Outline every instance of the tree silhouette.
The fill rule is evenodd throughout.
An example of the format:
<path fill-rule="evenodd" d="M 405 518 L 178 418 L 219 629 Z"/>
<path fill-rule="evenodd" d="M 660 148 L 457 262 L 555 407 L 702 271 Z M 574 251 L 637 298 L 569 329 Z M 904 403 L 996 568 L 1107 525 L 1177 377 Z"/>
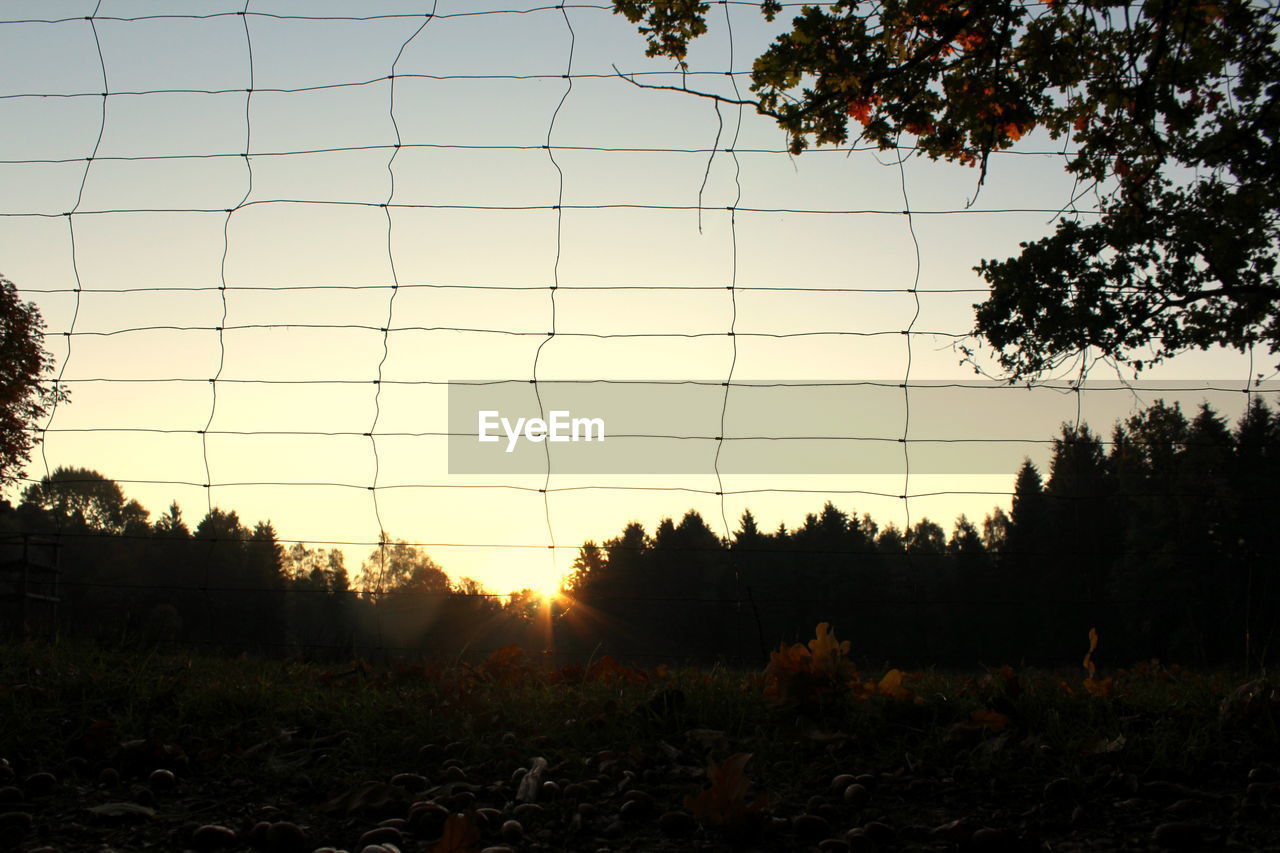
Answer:
<path fill-rule="evenodd" d="M 1009 518 L 1002 508 L 996 506 L 983 520 L 981 537 L 984 548 L 992 553 L 1003 549 L 1007 541 L 1010 523 Z"/>
<path fill-rule="evenodd" d="M 1274 649 L 1280 638 L 1280 570 L 1276 556 L 1280 551 L 1280 527 L 1273 521 L 1280 513 L 1280 494 L 1276 491 L 1280 478 L 1280 418 L 1256 397 L 1236 427 L 1235 437 L 1237 449 L 1232 479 L 1240 497 L 1238 519 L 1240 526 L 1238 542 L 1244 589 L 1243 612 L 1238 619 L 1244 628 L 1244 650 L 1250 663 L 1261 663 L 1268 649 Z"/>
<path fill-rule="evenodd" d="M 149 512 L 136 501 L 126 499 L 122 489 L 116 482 L 93 470 L 74 467 L 59 467 L 24 490 L 22 504 L 45 513 L 55 524 L 79 530 L 99 532 L 109 534 L 138 533 L 146 529 Z"/>
<path fill-rule="evenodd" d="M 160 538 L 185 539 L 190 536 L 190 532 L 182 516 L 181 508 L 175 500 L 170 506 L 166 512 L 155 521 L 152 528 L 155 535 Z"/>
<path fill-rule="evenodd" d="M 649 544 L 649 539 L 642 524 L 632 521 L 625 526 L 621 536 L 607 540 L 604 544 L 609 572 L 608 577 L 593 585 L 604 596 L 617 598 L 634 597 L 641 595 L 645 588 L 644 560 Z"/>
<path fill-rule="evenodd" d="M 386 592 L 413 592 L 443 595 L 450 591 L 449 576 L 423 551 L 404 540 L 394 539 L 384 531 L 380 536 L 379 543 L 361 566 L 361 577 L 365 594 L 374 597 Z"/>
<path fill-rule="evenodd" d="M 1104 600 L 1108 579 L 1108 560 L 1120 547 L 1121 536 L 1115 525 L 1117 519 L 1111 510 L 1115 488 L 1101 440 L 1084 424 L 1073 426 L 1064 424 L 1060 436 L 1055 438 L 1044 493 L 1049 507 L 1048 552 L 1042 556 L 1045 569 L 1043 579 L 1063 601 L 1085 602 L 1096 606 Z"/>
<path fill-rule="evenodd" d="M 284 644 L 286 622 L 284 553 L 269 522 L 260 522 L 251 530 L 243 526 L 236 511 L 212 507 L 198 525 L 192 537 L 194 568 L 201 586 L 208 585 L 200 595 L 200 606 L 205 609 L 203 627 L 207 640 L 224 639 L 229 635 L 244 646 L 267 650 L 278 648 Z"/>
<path fill-rule="evenodd" d="M 293 543 L 284 554 L 283 567 L 287 585 L 286 614 L 288 642 L 299 646 L 308 657 L 345 652 L 350 653 L 354 622 L 355 603 L 343 554 L 339 549 L 309 548 L 303 543 Z"/>
<path fill-rule="evenodd" d="M 639 653 L 673 662 L 718 659 L 762 663 L 778 642 L 803 639 L 818 622 L 831 622 L 863 659 L 907 665 L 1078 661 L 1078 636 L 1097 626 L 1116 661 L 1157 657 L 1193 663 L 1262 663 L 1277 637 L 1280 535 L 1280 418 L 1256 399 L 1233 428 L 1206 404 L 1189 421 L 1178 406 L 1157 402 L 1112 428 L 1109 448 L 1086 426 L 1065 425 L 1052 443 L 1047 480 L 1029 459 L 1017 471 L 1010 510 L 992 509 L 980 526 L 960 515 L 950 531 L 924 517 L 904 529 L 826 504 L 792 528 L 782 521 L 768 534 L 749 509 L 726 542 L 694 511 L 659 521 L 651 538 L 636 520 L 604 543 L 585 542 L 577 554 L 564 603 L 547 601 L 535 591 L 514 592 L 504 603 L 470 578 L 454 581 L 421 549 L 385 534 L 362 566 L 361 594 L 353 593 L 341 551 L 294 544 L 284 549 L 269 521 L 246 526 L 234 510 L 214 507 L 191 531 L 176 503 L 155 521 L 112 480 L 88 469 L 63 468 L 29 488 L 19 509 L 0 514 L 0 530 L 61 532 L 64 585 L 62 625 L 67 632 L 140 644 L 186 640 L 263 654 L 348 655 L 375 652 L 456 659 L 511 643 L 581 658 Z"/>
<path fill-rule="evenodd" d="M 957 518 L 947 545 L 947 553 L 950 558 L 952 583 L 949 591 L 952 633 L 961 643 L 957 651 L 976 660 L 982 660 L 1002 649 L 1004 634 L 1004 608 L 993 604 L 1006 594 L 983 536 L 972 522 L 963 514 Z M 993 525 L 988 515 L 988 528 Z"/>
<path fill-rule="evenodd" d="M 456 648 L 466 643 L 458 635 L 459 627 L 450 608 L 452 589 L 448 575 L 421 549 L 404 540 L 394 538 L 385 532 L 380 533 L 379 542 L 361 566 L 361 582 L 364 601 L 372 608 L 368 615 L 373 624 L 365 629 L 374 631 L 379 644 L 386 643 L 399 648 L 431 649 L 438 652 L 446 648 Z"/>
<path fill-rule="evenodd" d="M 576 594 L 584 596 L 588 594 L 595 580 L 605 571 L 607 563 L 606 556 L 599 546 L 592 540 L 587 540 L 579 549 L 565 583 L 566 588 Z"/>
<path fill-rule="evenodd" d="M 69 398 L 67 390 L 48 381 L 54 371 L 54 358 L 43 346 L 43 320 L 35 304 L 21 300 L 13 283 L 0 275 L 0 491 L 21 476 L 32 451 L 43 435 L 32 429 L 36 422 L 46 417 L 55 405 Z"/>

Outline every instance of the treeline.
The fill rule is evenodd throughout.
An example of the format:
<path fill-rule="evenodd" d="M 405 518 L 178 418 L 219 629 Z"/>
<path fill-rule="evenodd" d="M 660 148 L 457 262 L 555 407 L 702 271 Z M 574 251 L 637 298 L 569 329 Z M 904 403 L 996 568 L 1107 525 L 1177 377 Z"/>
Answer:
<path fill-rule="evenodd" d="M 861 657 L 898 663 L 1063 662 L 1082 658 L 1089 628 L 1099 628 L 1107 659 L 1124 663 L 1154 657 L 1185 662 L 1264 662 L 1275 649 L 1280 601 L 1280 418 L 1256 401 L 1234 427 L 1205 405 L 1190 419 L 1177 407 L 1158 402 L 1114 428 L 1106 443 L 1088 428 L 1065 425 L 1055 441 L 1046 473 L 1027 460 L 1017 474 L 1011 512 L 995 509 L 978 524 L 961 516 L 948 531 L 925 517 L 903 529 L 827 505 L 793 529 L 762 530 L 748 510 L 728 541 L 721 540 L 694 511 L 677 523 L 665 518 L 651 536 L 634 521 L 614 539 L 581 547 L 570 583 L 575 604 L 561 626 L 562 646 L 618 652 L 641 650 L 668 659 L 703 655 L 758 658 L 781 640 L 804 640 L 818 621 L 830 621 Z"/>
<path fill-rule="evenodd" d="M 480 639 L 484 649 L 528 640 L 531 592 L 502 597 L 492 596 L 470 578 L 454 582 L 426 553 L 410 544 L 384 536 L 361 567 L 359 588 L 354 587 L 342 550 L 309 547 L 301 542 L 283 546 L 269 521 L 246 526 L 235 512 L 212 508 L 192 529 L 176 503 L 152 522 L 146 508 L 127 498 L 118 484 L 96 471 L 63 467 L 26 489 L 16 509 L 0 503 L 0 542 L 6 533 L 45 537 L 57 543 L 59 573 L 56 629 L 63 633 L 125 643 L 182 642 L 264 654 L 299 654 L 312 657 L 349 657 L 401 650 L 455 654 Z M 23 629 L 11 605 L 5 620 L 11 632 Z M 9 535 L 9 558 L 19 553 Z"/>
<path fill-rule="evenodd" d="M 49 534 L 60 542 L 62 631 L 129 641 L 206 643 L 267 653 L 348 656 L 403 649 L 437 655 L 478 653 L 512 643 L 580 658 L 607 653 L 644 662 L 723 659 L 759 662 L 779 642 L 810 638 L 815 623 L 829 621 L 861 658 L 898 664 L 1063 663 L 1081 658 L 1088 629 L 1100 630 L 1105 658 L 1120 664 L 1153 657 L 1189 663 L 1265 663 L 1277 639 L 1280 585 L 1280 418 L 1258 401 L 1232 426 L 1206 405 L 1190 419 L 1177 407 L 1159 402 L 1114 428 L 1106 442 L 1087 427 L 1063 426 L 1044 473 L 1028 460 L 1017 474 L 1010 512 L 996 508 L 979 523 L 960 516 L 948 530 L 924 517 L 904 529 L 827 504 L 794 528 L 762 529 L 748 510 L 728 539 L 719 537 L 696 512 L 661 521 L 651 534 L 633 521 L 616 538 L 582 545 L 560 601 L 550 608 L 529 591 L 499 598 L 468 579 L 454 581 L 418 547 L 385 536 L 362 564 L 356 589 L 340 550 L 281 544 L 269 522 L 246 526 L 234 512 L 212 509 L 191 529 L 176 504 L 156 519 L 101 473 L 62 468 L 27 489 L 16 509 L 0 503 L 0 533 Z"/>

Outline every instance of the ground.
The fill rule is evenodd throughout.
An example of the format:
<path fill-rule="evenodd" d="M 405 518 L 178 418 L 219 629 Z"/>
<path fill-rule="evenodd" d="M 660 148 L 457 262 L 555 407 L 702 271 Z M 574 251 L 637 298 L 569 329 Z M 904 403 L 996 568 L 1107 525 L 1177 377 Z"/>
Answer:
<path fill-rule="evenodd" d="M 803 669 L 635 669 L 608 659 L 557 670 L 513 649 L 476 664 L 325 664 L 192 655 L 186 651 L 35 645 L 5 645 L 0 680 L 0 844 L 5 850 L 118 851 L 149 849 L 308 852 L 321 848 L 462 853 L 493 848 L 517 851 L 851 850 L 1064 851 L 1087 850 L 1280 850 L 1280 775 L 1277 771 L 1276 690 L 1270 681 L 1225 672 L 1195 672 L 1149 664 L 1108 675 L 1000 669 L 974 673 L 897 673 L 864 679 L 843 658 L 838 678 L 824 679 L 816 662 Z"/>

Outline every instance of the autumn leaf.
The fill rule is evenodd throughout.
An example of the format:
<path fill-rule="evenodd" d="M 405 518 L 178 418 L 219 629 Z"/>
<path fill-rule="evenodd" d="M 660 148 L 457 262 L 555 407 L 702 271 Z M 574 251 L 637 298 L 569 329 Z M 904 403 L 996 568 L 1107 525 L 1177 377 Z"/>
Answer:
<path fill-rule="evenodd" d="M 980 32 L 969 31 L 960 33 L 956 36 L 955 41 L 964 51 L 972 51 L 982 46 L 986 42 L 986 37 Z"/>
<path fill-rule="evenodd" d="M 829 623 L 823 622 L 816 627 L 815 638 L 807 644 L 780 645 L 779 649 L 771 654 L 770 662 L 765 671 L 765 695 L 773 700 L 798 704 L 811 703 L 825 696 L 846 694 L 852 685 L 857 685 L 858 672 L 847 656 L 850 646 L 847 641 L 841 642 L 830 629 Z"/>
<path fill-rule="evenodd" d="M 1006 123 L 1003 129 L 1011 141 L 1017 141 L 1035 125 L 1029 125 L 1025 126 L 1016 122 Z"/>
<path fill-rule="evenodd" d="M 829 631 L 829 623 L 824 622 L 817 625 L 815 639 L 809 642 L 808 646 L 812 660 L 813 671 L 825 673 L 833 678 L 840 678 L 844 670 L 851 667 L 846 658 L 851 646 L 848 641 L 838 642 L 833 631 Z"/>
<path fill-rule="evenodd" d="M 586 671 L 585 676 L 587 680 L 608 681 L 612 680 L 642 683 L 648 681 L 648 676 L 642 671 L 632 668 L 620 663 L 610 655 L 606 654 L 600 659 L 591 664 Z"/>
<path fill-rule="evenodd" d="M 495 650 L 485 659 L 480 668 L 485 675 L 494 681 L 508 683 L 521 679 L 527 672 L 523 650 L 515 643 Z"/>
<path fill-rule="evenodd" d="M 1091 628 L 1088 634 L 1090 643 L 1089 648 L 1083 660 L 1083 665 L 1088 674 L 1084 680 L 1083 685 L 1088 692 L 1096 698 L 1109 698 L 1113 691 L 1113 678 L 1108 678 L 1100 680 L 1095 679 L 1096 667 L 1092 660 L 1092 654 L 1096 650 L 1098 642 L 1098 636 L 1096 628 Z"/>
<path fill-rule="evenodd" d="M 480 840 L 480 834 L 473 820 L 469 815 L 461 813 L 453 813 L 444 822 L 442 837 L 430 847 L 431 853 L 478 853 L 477 845 Z"/>
<path fill-rule="evenodd" d="M 97 816 L 121 819 L 126 818 L 142 819 L 154 817 L 156 813 L 153 808 L 127 802 L 113 802 L 85 808 L 86 811 Z"/>
<path fill-rule="evenodd" d="M 866 125 L 870 123 L 872 110 L 878 104 L 880 99 L 874 95 L 870 97 L 860 97 L 850 99 L 847 109 L 848 115 L 854 118 L 862 124 Z"/>
<path fill-rule="evenodd" d="M 779 669 L 796 670 L 807 670 L 812 656 L 804 645 L 798 643 L 790 646 L 782 644 L 776 652 L 771 653 L 770 665 Z"/>
<path fill-rule="evenodd" d="M 1096 667 L 1092 661 L 1092 654 L 1096 650 L 1098 642 L 1098 636 L 1096 628 L 1091 628 L 1088 633 L 1089 643 L 1089 648 L 1083 660 L 1083 665 L 1088 673 L 1088 677 L 1091 678 L 1096 674 Z"/>
<path fill-rule="evenodd" d="M 1114 753 L 1122 750 L 1126 743 L 1126 737 L 1122 734 L 1113 739 L 1102 737 L 1092 738 L 1080 746 L 1080 753 L 1088 755 L 1097 755 Z"/>
<path fill-rule="evenodd" d="M 750 783 L 745 774 L 745 766 L 752 757 L 752 753 L 735 753 L 719 764 L 709 763 L 707 773 L 710 787 L 696 795 L 687 795 L 684 799 L 684 806 L 699 820 L 713 826 L 729 828 L 741 828 L 768 806 L 767 796 L 762 793 L 749 803 L 746 798 Z"/>
<path fill-rule="evenodd" d="M 516 797 L 517 802 L 534 802 L 541 787 L 543 775 L 548 767 L 548 761 L 542 757 L 534 757 L 531 762 L 529 769 L 521 779 Z"/>
<path fill-rule="evenodd" d="M 901 671 L 895 668 L 888 671 L 882 678 L 878 685 L 878 689 L 882 694 L 898 698 L 904 698 L 912 693 L 902 686 L 902 675 Z"/>
<path fill-rule="evenodd" d="M 853 687 L 856 696 L 861 699 L 866 699 L 873 696 L 882 696 L 899 701 L 911 701 L 918 705 L 924 704 L 924 700 L 916 696 L 912 690 L 904 686 L 904 681 L 918 678 L 918 675 L 909 675 L 896 668 L 890 670 L 878 681 L 867 681 L 859 684 L 855 683 Z"/>
<path fill-rule="evenodd" d="M 981 709 L 971 712 L 970 719 L 975 726 L 997 732 L 1004 730 L 1010 724 L 1010 718 L 1003 714 L 992 710 Z"/>
<path fill-rule="evenodd" d="M 72 749 L 76 754 L 93 759 L 99 759 L 119 747 L 119 740 L 117 728 L 115 722 L 110 720 L 96 720 L 90 723 L 83 735 L 72 744 Z"/>
<path fill-rule="evenodd" d="M 549 682 L 553 684 L 581 684 L 585 678 L 585 671 L 581 665 L 574 663 L 570 663 L 550 674 Z"/>
<path fill-rule="evenodd" d="M 994 668 L 988 668 L 987 673 L 982 679 L 982 685 L 996 695 L 1011 699 L 1015 699 L 1021 695 L 1022 689 L 1017 673 L 1008 664 Z"/>
<path fill-rule="evenodd" d="M 797 698 L 797 682 L 810 672 L 811 656 L 805 646 L 798 644 L 790 646 L 782 644 L 777 651 L 771 653 L 769 663 L 765 671 L 766 685 L 765 696 L 780 701 L 789 701 Z"/>
<path fill-rule="evenodd" d="M 1104 699 L 1110 697 L 1114 691 L 1113 679 L 1109 677 L 1101 680 L 1096 680 L 1092 678 L 1086 678 L 1082 684 L 1090 694 L 1096 698 Z"/>

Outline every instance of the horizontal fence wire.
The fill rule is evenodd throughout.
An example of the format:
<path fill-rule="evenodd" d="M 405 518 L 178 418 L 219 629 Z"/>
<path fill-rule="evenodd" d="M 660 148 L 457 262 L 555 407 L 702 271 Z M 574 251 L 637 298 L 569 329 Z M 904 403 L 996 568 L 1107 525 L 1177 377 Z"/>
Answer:
<path fill-rule="evenodd" d="M 254 587 L 228 585 L 192 586 L 173 584 L 138 584 L 86 581 L 61 581 L 60 586 L 93 589 L 149 590 L 171 592 L 186 592 L 261 593 L 357 599 L 364 598 L 388 599 L 482 601 L 505 600 L 510 594 L 497 593 L 391 589 L 370 591 L 356 590 L 337 592 L 304 588 Z M 779 604 L 815 604 L 830 605 L 834 611 L 853 607 L 936 605 L 951 606 L 969 605 L 1014 607 L 1026 604 L 1025 599 L 1009 597 L 991 598 L 950 597 L 940 598 L 867 597 L 846 598 L 825 596 L 770 597 L 769 602 Z M 617 602 L 682 603 L 717 605 L 731 605 L 737 603 L 731 599 L 671 595 L 616 594 L 585 597 L 582 602 L 593 604 Z M 1115 598 L 1102 603 L 1108 606 L 1144 606 L 1182 603 L 1180 599 L 1164 598 Z M 1057 601 L 1061 606 L 1098 605 L 1097 601 L 1084 598 Z M 576 599 L 567 594 L 564 606 L 573 607 Z"/>
<path fill-rule="evenodd" d="M 724 546 L 687 546 L 680 549 L 681 554 L 718 554 L 730 559 L 754 555 L 781 557 L 833 556 L 848 557 L 851 563 L 876 559 L 907 560 L 943 556 L 955 556 L 954 552 L 872 552 L 854 547 L 795 545 L 753 545 L 737 542 Z M 168 538 L 158 535 L 98 530 L 77 530 L 64 527 L 58 531 L 59 538 L 69 541 L 94 540 L 98 541 L 176 543 L 190 547 L 224 544 L 250 545 L 259 543 L 251 536 L 201 536 L 193 538 Z M 1101 552 L 1096 549 L 1066 546 L 1051 549 L 1025 548 L 1018 550 L 1019 556 L 1028 557 L 1099 555 L 1112 558 L 1153 557 L 1162 553 L 1158 547 L 1109 548 Z M 399 544 L 415 548 L 443 548 L 554 549 L 578 551 L 583 545 L 484 541 L 480 542 L 450 541 L 398 541 Z M 273 540 L 280 545 L 349 546 L 379 548 L 386 543 L 379 540 L 339 539 L 296 539 L 277 537 Z M 510 593 L 494 592 L 484 594 L 499 598 L 506 598 Z M 624 552 L 638 550 L 627 546 L 619 546 L 618 550 Z M 1264 495 L 1269 498 L 1280 498 L 1280 491 Z M 263 590 L 279 588 L 263 586 Z"/>
<path fill-rule="evenodd" d="M 794 156 L 785 148 L 761 148 L 739 147 L 732 148 L 601 146 L 563 144 L 551 145 L 483 144 L 407 142 L 397 145 L 374 144 L 337 147 L 282 150 L 256 150 L 248 154 L 236 153 L 196 153 L 129 155 L 100 155 L 93 158 L 95 162 L 140 162 L 151 161 L 280 158 L 331 153 L 408 151 L 418 149 L 427 151 L 438 150 L 479 151 L 485 152 L 520 151 L 590 152 L 612 154 L 654 153 L 659 154 L 698 154 L 733 153 L 741 155 L 770 155 L 789 158 Z M 1071 151 L 1005 149 L 992 152 L 993 157 L 1072 157 Z M 75 164 L 87 162 L 87 157 L 0 159 L 1 165 L 49 164 Z M 805 157 L 838 154 L 846 157 L 852 153 L 880 151 L 878 146 L 855 146 L 845 148 L 820 148 L 805 152 Z M 75 97 L 67 95 L 30 96 L 26 95 L 0 95 L 0 100 L 22 97 Z M 906 146 L 895 150 L 905 153 L 916 153 L 918 149 Z M 214 94 L 209 90 L 199 90 L 194 94 Z M 163 94 L 169 90 L 158 90 L 147 94 Z M 467 79 L 446 77 L 442 79 Z"/>
<path fill-rule="evenodd" d="M 588 10 L 614 13 L 614 6 L 610 3 L 559 3 L 524 7 L 492 8 L 447 12 L 429 11 L 421 13 L 386 13 L 370 15 L 300 15 L 250 10 L 214 12 L 199 14 L 156 14 L 129 16 L 110 16 L 97 13 L 87 16 L 66 16 L 58 18 L 33 18 L 6 20 L 0 23 L 57 23 L 80 22 L 89 20 L 133 23 L 151 20 L 205 20 L 219 18 L 263 18 L 287 21 L 354 22 L 385 20 L 404 20 L 470 18 L 500 15 L 522 15 L 551 12 Z M 808 7 L 830 9 L 836 4 L 819 2 L 779 2 L 778 9 L 802 9 Z M 714 0 L 717 5 L 724 7 L 743 7 L 759 9 L 761 3 L 750 0 Z M 1026 0 L 1019 5 L 1029 7 L 1053 6 L 1051 0 Z"/>

